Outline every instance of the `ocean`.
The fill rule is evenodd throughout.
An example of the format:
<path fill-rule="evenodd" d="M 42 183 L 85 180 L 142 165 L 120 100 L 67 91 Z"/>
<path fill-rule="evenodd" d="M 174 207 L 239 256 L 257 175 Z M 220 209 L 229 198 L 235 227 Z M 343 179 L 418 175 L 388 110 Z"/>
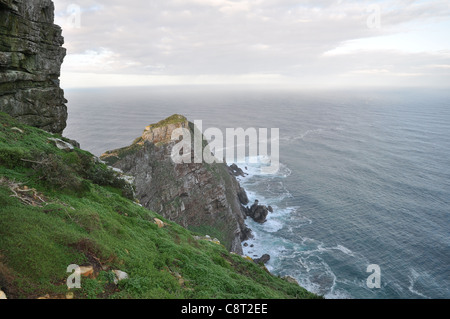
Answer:
<path fill-rule="evenodd" d="M 450 91 L 416 89 L 366 90 L 299 90 L 274 88 L 194 86 L 157 87 L 66 90 L 65 95 L 68 100 L 69 120 L 64 135 L 81 143 L 82 148 L 100 156 L 104 151 L 129 145 L 149 125 L 176 113 L 184 115 L 191 121 L 202 120 L 204 129 L 214 127 L 221 129 L 232 128 L 280 128 L 280 169 L 276 175 L 261 175 L 261 163 L 237 163 L 248 175 L 239 181 L 247 191 L 251 202 L 256 199 L 274 209 L 265 224 L 258 224 L 247 218 L 247 224 L 253 231 L 255 238 L 246 242 L 245 254 L 254 257 L 267 253 L 272 257 L 266 266 L 275 275 L 294 277 L 304 288 L 329 298 L 403 298 L 450 298 Z M 368 285 L 368 278 L 375 273 L 368 271 L 368 265 L 377 265 L 379 288 Z"/>

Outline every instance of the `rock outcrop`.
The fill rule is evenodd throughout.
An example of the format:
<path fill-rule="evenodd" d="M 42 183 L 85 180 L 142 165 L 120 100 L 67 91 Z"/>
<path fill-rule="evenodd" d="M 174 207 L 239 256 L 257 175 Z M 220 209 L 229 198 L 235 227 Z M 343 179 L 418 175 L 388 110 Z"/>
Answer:
<path fill-rule="evenodd" d="M 260 263 L 265 264 L 269 262 L 271 257 L 269 256 L 271 255 L 265 254 L 263 255 L 259 258 L 253 260 L 254 262 L 258 264 Z"/>
<path fill-rule="evenodd" d="M 269 213 L 269 212 L 273 212 L 273 210 L 271 206 L 268 207 L 264 205 L 260 205 L 258 200 L 255 200 L 254 204 L 249 208 L 248 207 L 242 208 L 244 215 L 250 217 L 255 221 L 259 223 L 263 223 L 266 222 L 266 219 Z"/>
<path fill-rule="evenodd" d="M 228 168 L 229 172 L 233 175 L 237 177 L 239 176 L 244 177 L 245 177 L 245 174 L 241 168 L 240 168 L 235 164 L 231 164 Z"/>
<path fill-rule="evenodd" d="M 251 235 L 251 231 L 246 227 L 242 207 L 249 202 L 244 190 L 240 186 L 234 175 L 230 173 L 228 166 L 224 163 L 192 163 L 175 164 L 171 157 L 172 150 L 178 141 L 172 141 L 171 136 L 173 131 L 178 128 L 184 128 L 193 133 L 196 127 L 184 117 L 179 115 L 173 115 L 167 119 L 147 127 L 141 137 L 135 140 L 133 144 L 124 148 L 107 152 L 101 156 L 101 159 L 111 165 L 120 169 L 127 174 L 135 177 L 136 195 L 142 205 L 191 230 L 218 238 L 223 245 L 231 251 L 242 254 L 242 247 L 241 242 L 248 239 Z"/>
<path fill-rule="evenodd" d="M 54 24 L 54 6 L 52 0 L 0 0 L 0 111 L 5 112 L 24 123 L 33 126 L 55 133 L 62 133 L 66 126 L 67 114 L 66 101 L 64 97 L 64 93 L 59 84 L 60 68 L 67 51 L 62 46 L 64 42 L 61 28 Z"/>

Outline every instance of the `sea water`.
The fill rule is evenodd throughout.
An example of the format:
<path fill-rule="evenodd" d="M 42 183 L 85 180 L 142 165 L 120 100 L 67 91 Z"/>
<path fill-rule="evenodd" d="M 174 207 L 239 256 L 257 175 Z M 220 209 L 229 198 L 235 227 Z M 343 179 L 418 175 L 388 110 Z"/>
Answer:
<path fill-rule="evenodd" d="M 149 125 L 176 113 L 185 115 L 190 121 L 203 120 L 203 130 L 210 127 L 225 128 L 280 128 L 280 169 L 276 175 L 261 174 L 261 163 L 237 163 L 247 175 L 239 178 L 251 201 L 258 199 L 261 204 L 272 206 L 274 210 L 263 225 L 247 219 L 248 226 L 253 230 L 254 238 L 245 243 L 244 253 L 253 258 L 268 253 L 271 257 L 266 267 L 276 275 L 294 277 L 304 288 L 329 298 L 450 298 L 450 94 L 444 91 L 430 90 L 372 90 L 310 91 L 240 87 L 179 87 L 124 88 L 77 90 L 66 90 L 70 118 L 64 135 L 79 141 L 83 148 L 98 156 L 105 151 L 128 145 Z M 380 266 L 380 288 L 369 288 L 367 267 L 374 264 Z"/>

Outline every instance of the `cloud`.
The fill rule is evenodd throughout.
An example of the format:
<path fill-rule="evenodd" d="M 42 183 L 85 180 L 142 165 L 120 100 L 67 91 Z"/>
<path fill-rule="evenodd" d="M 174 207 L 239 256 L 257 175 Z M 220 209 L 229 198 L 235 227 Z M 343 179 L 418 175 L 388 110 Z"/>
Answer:
<path fill-rule="evenodd" d="M 418 74 L 423 72 L 410 70 L 412 66 L 446 65 L 450 64 L 448 55 L 439 55 L 437 63 L 435 53 L 450 52 L 450 43 L 448 39 L 450 10 L 448 1 L 422 1 L 390 0 L 376 2 L 379 9 L 379 27 L 372 28 L 368 20 L 378 12 L 373 10 L 373 1 L 307 0 L 239 0 L 129 0 L 78 0 L 74 6 L 72 0 L 55 0 L 57 22 L 62 25 L 68 51 L 68 55 L 63 66 L 63 73 L 110 74 L 124 74 L 136 76 L 157 76 L 176 79 L 192 80 L 209 78 L 218 82 L 234 80 L 280 82 L 290 81 L 318 85 L 331 78 L 339 80 L 342 74 L 354 74 L 355 70 L 390 70 L 384 76 L 388 77 L 393 74 Z M 436 83 L 442 83 L 442 68 L 434 68 L 436 72 Z M 393 71 L 383 66 L 398 64 Z M 433 68 L 429 68 L 428 78 L 433 78 Z M 267 78 L 267 74 L 278 75 Z M 417 53 L 423 53 L 419 60 Z"/>

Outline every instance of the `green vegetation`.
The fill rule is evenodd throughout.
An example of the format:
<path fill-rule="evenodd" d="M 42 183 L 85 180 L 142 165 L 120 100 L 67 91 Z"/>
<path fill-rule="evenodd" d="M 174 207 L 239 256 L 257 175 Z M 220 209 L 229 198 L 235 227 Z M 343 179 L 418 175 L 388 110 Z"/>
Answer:
<path fill-rule="evenodd" d="M 138 151 L 143 148 L 143 143 L 141 138 L 139 138 L 129 146 L 121 148 L 116 150 L 110 151 L 105 152 L 102 156 L 101 158 L 110 165 L 114 165 L 115 163 L 129 155 L 134 153 Z"/>
<path fill-rule="evenodd" d="M 80 289 L 72 289 L 75 298 L 318 298 L 297 285 L 270 274 L 265 268 L 237 255 L 229 253 L 223 246 L 209 241 L 194 239 L 195 234 L 142 207 L 125 196 L 130 195 L 123 181 L 104 165 L 94 160 L 91 154 L 78 149 L 69 152 L 58 149 L 47 138 L 56 136 L 38 129 L 20 124 L 7 115 L 0 113 L 0 288 L 11 298 L 37 298 L 48 294 L 52 298 L 65 298 L 67 291 L 66 281 L 70 273 L 65 272 L 70 264 L 91 265 L 96 269 L 92 278 L 82 277 Z M 113 270 L 122 270 L 130 277 L 115 284 Z M 161 219 L 166 225 L 160 229 L 153 218 Z"/>
<path fill-rule="evenodd" d="M 137 137 L 130 146 L 127 146 L 119 149 L 108 151 L 103 154 L 101 158 L 110 165 L 113 165 L 130 154 L 134 154 L 140 150 L 144 147 L 144 141 L 142 137 Z M 180 123 L 187 122 L 187 119 L 181 115 L 175 114 L 155 124 L 152 124 L 146 127 L 146 131 L 166 126 L 172 124 L 176 124 Z"/>
<path fill-rule="evenodd" d="M 187 121 L 186 117 L 183 116 L 178 114 L 175 114 L 171 116 L 163 120 L 162 120 L 155 124 L 148 126 L 148 128 L 155 128 L 167 126 L 167 125 L 180 123 L 187 122 Z"/>

